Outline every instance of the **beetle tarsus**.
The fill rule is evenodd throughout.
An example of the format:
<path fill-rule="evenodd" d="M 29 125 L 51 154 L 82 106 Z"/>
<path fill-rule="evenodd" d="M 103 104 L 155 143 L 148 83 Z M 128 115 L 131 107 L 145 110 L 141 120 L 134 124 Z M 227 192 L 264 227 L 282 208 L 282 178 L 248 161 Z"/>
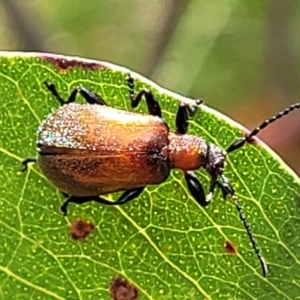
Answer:
<path fill-rule="evenodd" d="M 213 192 L 210 191 L 206 196 L 206 200 L 205 198 L 206 203 L 208 203 L 209 204 L 212 200 L 213 196 Z"/>
<path fill-rule="evenodd" d="M 195 103 L 191 106 L 186 107 L 188 108 L 189 116 L 192 117 L 194 116 L 196 112 L 200 105 L 204 104 L 204 103 L 203 99 L 199 98 L 200 99 L 195 99 Z"/>
<path fill-rule="evenodd" d="M 37 159 L 35 158 L 26 158 L 28 159 L 24 159 L 21 163 L 22 167 L 21 171 L 24 172 L 28 169 L 28 164 L 34 162 L 32 163 L 36 163 L 37 161 Z"/>
<path fill-rule="evenodd" d="M 134 93 L 134 79 L 129 75 L 131 74 L 127 74 L 126 80 L 129 88 L 129 92 L 131 101 L 131 107 L 136 108 L 139 104 L 143 96 L 144 96 L 147 104 L 149 114 L 155 116 L 162 117 L 161 109 L 159 104 L 155 98 L 150 90 L 146 89 L 141 90 L 136 96 Z"/>

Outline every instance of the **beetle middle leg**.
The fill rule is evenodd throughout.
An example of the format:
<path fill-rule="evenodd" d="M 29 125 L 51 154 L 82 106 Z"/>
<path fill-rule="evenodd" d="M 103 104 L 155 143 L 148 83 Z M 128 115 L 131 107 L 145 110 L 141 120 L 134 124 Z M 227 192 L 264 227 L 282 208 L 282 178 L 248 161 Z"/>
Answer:
<path fill-rule="evenodd" d="M 140 91 L 136 96 L 134 93 L 134 79 L 129 75 L 131 74 L 127 74 L 126 80 L 129 88 L 130 97 L 131 101 L 131 107 L 136 108 L 139 104 L 143 96 L 144 96 L 147 104 L 149 114 L 155 116 L 162 117 L 161 109 L 159 104 L 155 98 L 154 97 L 152 93 L 149 89 L 144 89 Z"/>
<path fill-rule="evenodd" d="M 78 90 L 84 99 L 90 104 L 94 104 L 103 105 L 107 106 L 106 102 L 104 101 L 102 97 L 95 93 L 89 90 L 84 87 L 79 87 Z"/>
<path fill-rule="evenodd" d="M 117 201 L 114 202 L 106 200 L 100 197 L 92 196 L 67 196 L 69 195 L 65 193 L 61 193 L 66 197 L 66 199 L 61 206 L 60 209 L 63 215 L 66 216 L 67 214 L 67 210 L 68 204 L 72 202 L 72 203 L 81 204 L 93 201 L 97 202 L 101 204 L 113 206 L 118 205 L 122 205 L 128 202 L 137 198 L 143 191 L 145 187 L 139 187 L 141 188 L 136 188 L 127 190 L 119 197 Z"/>

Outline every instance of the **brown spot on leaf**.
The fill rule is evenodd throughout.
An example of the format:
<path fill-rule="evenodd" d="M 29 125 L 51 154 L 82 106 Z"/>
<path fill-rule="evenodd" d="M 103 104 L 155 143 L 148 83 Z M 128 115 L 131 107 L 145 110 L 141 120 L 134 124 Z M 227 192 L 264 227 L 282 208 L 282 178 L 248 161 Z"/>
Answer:
<path fill-rule="evenodd" d="M 71 224 L 70 229 L 71 235 L 74 240 L 85 239 L 91 232 L 94 228 L 94 224 L 90 223 L 90 222 L 79 219 L 75 219 Z"/>
<path fill-rule="evenodd" d="M 139 295 L 138 296 L 138 291 L 136 287 L 129 283 L 127 280 L 117 277 L 112 280 L 109 291 L 111 296 L 113 300 L 137 300 Z"/>
<path fill-rule="evenodd" d="M 83 59 L 77 58 L 79 59 L 74 58 L 70 58 L 57 56 L 42 56 L 41 58 L 51 63 L 58 69 L 62 71 L 64 71 L 74 67 L 78 67 L 87 70 L 95 70 L 104 66 L 94 61 L 90 61 Z"/>
<path fill-rule="evenodd" d="M 225 251 L 229 254 L 235 254 L 237 253 L 237 249 L 235 245 L 230 241 L 225 241 L 224 246 L 223 244 Z"/>

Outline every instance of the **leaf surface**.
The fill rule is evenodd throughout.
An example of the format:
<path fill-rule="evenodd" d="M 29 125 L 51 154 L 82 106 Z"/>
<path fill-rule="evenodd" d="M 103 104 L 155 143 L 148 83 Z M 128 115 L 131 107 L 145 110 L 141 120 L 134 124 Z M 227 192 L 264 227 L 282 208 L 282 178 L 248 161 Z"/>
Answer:
<path fill-rule="evenodd" d="M 1 90 L 0 119 L 1 125 L 0 148 L 0 182 L 2 191 L 0 217 L 0 254 L 1 299 L 110 299 L 108 291 L 112 279 L 118 276 L 127 280 L 137 288 L 141 299 L 294 299 L 300 295 L 300 221 L 300 180 L 273 152 L 260 142 L 245 147 L 229 155 L 225 173 L 232 183 L 241 202 L 261 250 L 268 264 L 269 275 L 266 279 L 262 276 L 260 266 L 232 201 L 224 201 L 218 191 L 209 207 L 201 208 L 189 194 L 181 171 L 173 171 L 168 180 L 161 185 L 148 187 L 138 199 L 121 207 L 108 207 L 93 203 L 70 205 L 68 217 L 63 218 L 59 212 L 63 197 L 47 180 L 36 165 L 31 165 L 27 173 L 20 173 L 20 163 L 24 158 L 36 155 L 36 130 L 41 122 L 58 104 L 42 83 L 46 81 L 55 83 L 62 96 L 66 98 L 75 87 L 82 85 L 100 94 L 110 106 L 131 111 L 125 77 L 128 71 L 137 80 L 136 91 L 144 87 L 152 89 L 162 108 L 164 118 L 172 130 L 179 102 L 191 100 L 165 90 L 135 73 L 124 68 L 108 63 L 55 55 L 31 53 L 2 53 L 0 59 L 0 80 Z M 237 138 L 242 136 L 243 129 L 231 120 L 204 105 L 190 122 L 189 133 L 204 137 L 208 141 L 225 149 Z M 87 238 L 79 241 L 71 238 L 69 226 L 77 217 L 95 224 L 95 228 Z M 201 170 L 196 172 L 207 191 L 209 187 L 209 176 Z M 229 255 L 224 246 L 226 242 L 233 243 L 237 250 L 236 255 Z M 146 106 L 143 102 L 136 111 L 146 113 Z"/>

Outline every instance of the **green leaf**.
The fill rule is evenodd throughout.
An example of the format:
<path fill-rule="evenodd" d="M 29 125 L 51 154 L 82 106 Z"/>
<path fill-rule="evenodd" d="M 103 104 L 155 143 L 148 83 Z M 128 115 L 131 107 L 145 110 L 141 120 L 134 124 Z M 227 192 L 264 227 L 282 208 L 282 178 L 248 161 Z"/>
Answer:
<path fill-rule="evenodd" d="M 169 179 L 161 185 L 148 187 L 138 199 L 121 207 L 108 207 L 94 203 L 80 205 L 70 204 L 68 217 L 64 218 L 58 211 L 63 198 L 57 189 L 50 184 L 36 165 L 31 165 L 27 173 L 20 173 L 20 163 L 24 158 L 36 155 L 36 130 L 41 122 L 58 104 L 42 83 L 47 80 L 55 83 L 62 96 L 66 98 L 75 87 L 82 85 L 97 92 L 113 107 L 130 110 L 127 87 L 124 78 L 129 70 L 108 63 L 55 55 L 30 53 L 2 53 L 0 59 L 1 106 L 0 111 L 1 133 L 0 144 L 1 168 L 0 179 L 2 196 L 0 201 L 1 247 L 0 253 L 1 299 L 110 299 L 108 290 L 112 279 L 118 276 L 127 280 L 137 288 L 141 299 L 294 299 L 300 295 L 300 220 L 300 179 L 269 149 L 262 143 L 247 146 L 229 155 L 225 173 L 232 183 L 241 202 L 262 253 L 268 264 L 269 274 L 266 279 L 262 276 L 259 262 L 250 244 L 248 237 L 231 200 L 224 201 L 220 192 L 215 194 L 213 201 L 207 208 L 200 207 L 189 194 L 181 172 L 173 170 Z M 243 134 L 241 127 L 221 114 L 205 106 L 190 122 L 189 132 L 226 149 L 231 143 Z M 161 105 L 164 118 L 173 130 L 179 100 L 193 101 L 163 89 L 130 70 L 131 75 L 137 79 L 136 91 L 144 87 L 151 88 Z M 69 230 L 70 222 L 78 218 L 89 221 L 96 227 L 87 238 L 80 241 L 72 239 Z M 201 170 L 196 172 L 207 191 L 209 187 L 209 176 Z M 223 247 L 227 240 L 237 247 L 236 255 L 229 255 Z M 144 102 L 136 111 L 147 112 Z"/>

